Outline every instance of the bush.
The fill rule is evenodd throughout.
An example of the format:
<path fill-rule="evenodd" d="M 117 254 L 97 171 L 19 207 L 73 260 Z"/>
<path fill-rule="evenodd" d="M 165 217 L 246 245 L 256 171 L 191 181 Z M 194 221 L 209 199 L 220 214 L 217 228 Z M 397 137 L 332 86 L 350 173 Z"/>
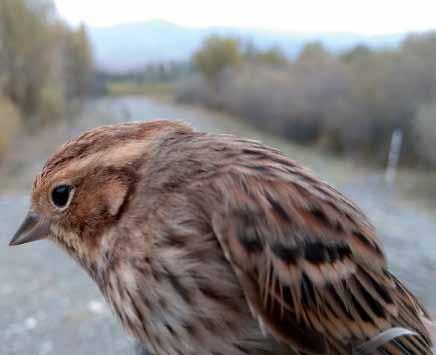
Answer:
<path fill-rule="evenodd" d="M 209 92 L 210 88 L 205 78 L 197 75 L 198 76 L 193 76 L 180 81 L 176 88 L 176 97 L 179 102 L 201 105 L 212 107 L 211 96 L 212 96 Z"/>
<path fill-rule="evenodd" d="M 416 116 L 415 129 L 416 138 L 418 152 L 424 162 L 431 165 L 431 166 L 436 167 L 436 102 L 428 105 L 424 105 L 420 107 Z"/>
<path fill-rule="evenodd" d="M 0 133 L 0 159 L 2 154 L 5 150 L 9 144 L 15 137 L 18 133 L 21 128 L 22 123 L 19 111 L 13 104 L 11 101 L 4 97 L 0 97 L 0 122 L 1 126 Z"/>
<path fill-rule="evenodd" d="M 418 161 L 433 162 L 434 143 L 432 138 L 436 133 L 430 127 L 436 126 L 433 108 L 436 101 L 436 33 L 408 36 L 397 49 L 375 51 L 361 45 L 341 55 L 330 54 L 320 43 L 307 44 L 295 61 L 275 60 L 281 58 L 278 52 L 266 52 L 262 55 L 252 46 L 247 47 L 238 65 L 228 65 L 216 75 L 211 86 L 207 75 L 197 67 L 201 75 L 178 89 L 178 98 L 183 101 L 193 102 L 237 114 L 258 127 L 303 144 L 317 144 L 326 149 L 336 152 L 370 157 L 376 163 L 385 164 L 392 132 L 401 128 L 403 136 L 402 162 L 414 164 Z M 421 146 L 416 144 L 416 132 L 424 136 Z"/>

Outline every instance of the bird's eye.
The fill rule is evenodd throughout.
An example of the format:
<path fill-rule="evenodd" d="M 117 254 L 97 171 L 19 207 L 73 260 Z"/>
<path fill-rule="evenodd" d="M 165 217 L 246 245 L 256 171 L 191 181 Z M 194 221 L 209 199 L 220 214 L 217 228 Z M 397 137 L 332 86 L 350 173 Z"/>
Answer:
<path fill-rule="evenodd" d="M 52 190 L 52 195 L 51 193 L 52 200 L 53 202 L 56 207 L 61 208 L 65 207 L 69 201 L 71 192 L 73 189 L 73 187 L 69 185 L 60 185 Z"/>

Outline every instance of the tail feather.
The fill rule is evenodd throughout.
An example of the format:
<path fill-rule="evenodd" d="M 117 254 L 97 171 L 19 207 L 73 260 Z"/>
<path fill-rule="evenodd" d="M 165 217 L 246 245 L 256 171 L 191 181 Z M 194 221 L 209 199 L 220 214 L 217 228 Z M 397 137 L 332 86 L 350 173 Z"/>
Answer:
<path fill-rule="evenodd" d="M 399 308 L 398 316 L 394 320 L 392 326 L 403 328 L 415 333 L 415 335 L 403 335 L 396 337 L 384 345 L 378 348 L 384 354 L 390 354 L 394 355 L 399 354 L 420 354 L 425 355 L 432 354 L 432 348 L 433 344 L 429 330 L 428 325 L 432 323 L 430 315 L 421 303 L 396 277 L 389 273 L 386 275 L 394 282 L 397 292 L 396 297 L 396 302 Z"/>

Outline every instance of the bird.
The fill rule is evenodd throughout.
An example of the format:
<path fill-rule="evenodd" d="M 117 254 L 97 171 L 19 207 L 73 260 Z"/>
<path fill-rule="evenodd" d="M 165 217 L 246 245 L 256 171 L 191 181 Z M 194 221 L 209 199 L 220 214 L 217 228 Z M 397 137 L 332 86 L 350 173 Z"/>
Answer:
<path fill-rule="evenodd" d="M 428 313 L 411 291 L 389 271 L 382 244 L 375 228 L 359 208 L 336 189 L 315 176 L 312 171 L 273 148 L 256 141 L 230 135 L 199 132 L 182 122 L 157 120 L 153 121 L 124 123 L 94 128 L 67 142 L 50 157 L 34 181 L 29 212 L 9 245 L 17 245 L 43 239 L 50 240 L 65 250 L 93 279 L 123 326 L 151 355 L 222 355 L 349 354 L 389 329 L 405 329 L 410 333 L 388 338 L 370 354 L 429 354 L 432 344 L 426 324 Z"/>

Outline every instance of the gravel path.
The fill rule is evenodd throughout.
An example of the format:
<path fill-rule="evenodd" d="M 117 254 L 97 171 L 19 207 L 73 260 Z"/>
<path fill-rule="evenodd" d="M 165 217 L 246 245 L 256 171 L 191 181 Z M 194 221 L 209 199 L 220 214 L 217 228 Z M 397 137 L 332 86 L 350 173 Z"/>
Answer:
<path fill-rule="evenodd" d="M 36 355 L 63 354 L 68 355 L 133 354 L 132 342 L 113 318 L 96 287 L 82 270 L 60 250 L 48 242 L 40 242 L 9 249 L 7 243 L 24 215 L 28 205 L 27 194 L 19 189 L 29 185 L 34 173 L 47 155 L 35 154 L 30 168 L 22 170 L 15 180 L 14 192 L 0 195 L 0 322 L 0 355 Z M 327 157 L 318 157 L 309 152 L 299 149 L 297 160 L 305 161 L 324 177 L 335 183 L 365 211 L 378 229 L 385 246 L 391 270 L 413 289 L 430 309 L 436 310 L 436 221 L 433 215 L 411 208 L 410 204 L 386 189 L 377 176 L 369 178 L 356 166 L 351 169 L 350 162 L 338 162 Z M 245 127 L 230 121 L 225 117 L 164 103 L 141 99 L 113 99 L 100 102 L 84 115 L 95 119 L 82 121 L 80 126 L 71 128 L 67 135 L 74 135 L 79 131 L 97 124 L 126 120 L 135 120 L 150 117 L 171 117 L 177 119 L 188 119 L 195 127 L 203 130 L 233 132 L 261 139 L 282 149 L 291 155 L 297 153 L 295 147 L 273 140 Z"/>
<path fill-rule="evenodd" d="M 343 192 L 362 208 L 376 227 L 383 242 L 387 256 L 390 270 L 413 290 L 430 310 L 436 310 L 436 223 L 435 217 L 417 209 L 412 209 L 407 202 L 397 197 L 393 192 L 388 192 L 377 176 L 363 181 L 350 183 L 343 187 Z"/>

